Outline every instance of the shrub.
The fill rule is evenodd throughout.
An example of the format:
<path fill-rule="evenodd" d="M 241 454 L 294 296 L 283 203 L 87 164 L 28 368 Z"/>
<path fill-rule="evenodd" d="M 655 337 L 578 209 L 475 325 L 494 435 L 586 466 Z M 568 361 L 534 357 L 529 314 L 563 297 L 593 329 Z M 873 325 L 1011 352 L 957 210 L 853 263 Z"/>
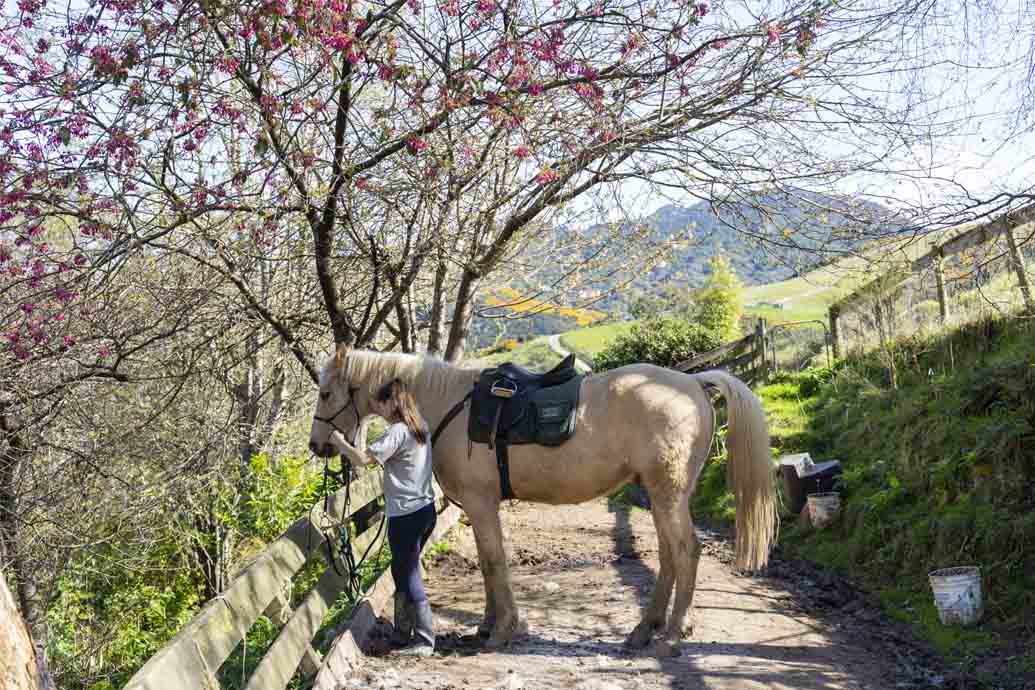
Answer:
<path fill-rule="evenodd" d="M 624 365 L 641 362 L 670 367 L 686 359 L 719 347 L 724 342 L 719 334 L 697 323 L 677 318 L 656 318 L 635 325 L 628 334 L 622 335 L 594 357 L 594 368 L 599 371 L 616 368 Z"/>

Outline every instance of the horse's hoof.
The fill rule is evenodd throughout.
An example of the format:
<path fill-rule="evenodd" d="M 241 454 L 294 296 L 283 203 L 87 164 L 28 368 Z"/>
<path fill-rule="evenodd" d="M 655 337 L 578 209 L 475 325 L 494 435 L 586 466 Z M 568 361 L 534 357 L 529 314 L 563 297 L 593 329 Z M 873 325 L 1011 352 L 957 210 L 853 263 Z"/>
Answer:
<path fill-rule="evenodd" d="M 510 635 L 500 634 L 492 634 L 484 643 L 485 648 L 492 650 L 501 649 L 509 645 L 512 639 Z"/>
<path fill-rule="evenodd" d="M 523 621 L 519 621 L 511 626 L 506 626 L 502 629 L 495 630 L 489 637 L 484 646 L 489 649 L 499 649 L 508 646 L 514 641 L 528 635 L 528 625 Z"/>
<path fill-rule="evenodd" d="M 682 654 L 681 642 L 662 639 L 658 639 L 654 644 L 652 648 L 653 657 L 662 658 L 673 658 L 678 657 Z"/>
<path fill-rule="evenodd" d="M 625 647 L 632 649 L 642 649 L 646 647 L 650 641 L 653 631 L 653 626 L 639 624 L 627 637 L 624 642 Z"/>

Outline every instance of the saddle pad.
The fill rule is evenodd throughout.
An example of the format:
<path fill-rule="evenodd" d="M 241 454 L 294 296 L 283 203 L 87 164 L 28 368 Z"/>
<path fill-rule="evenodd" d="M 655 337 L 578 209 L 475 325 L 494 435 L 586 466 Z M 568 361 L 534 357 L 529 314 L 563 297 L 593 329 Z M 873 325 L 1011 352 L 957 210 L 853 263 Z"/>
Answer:
<path fill-rule="evenodd" d="M 499 417 L 497 438 L 511 444 L 535 444 L 551 446 L 560 445 L 574 434 L 578 406 L 583 375 L 576 376 L 561 384 L 544 388 L 529 387 L 518 391 L 512 398 L 502 399 L 491 394 L 492 386 L 501 376 L 493 369 L 483 372 L 476 385 L 472 395 L 468 429 L 468 435 L 471 441 L 478 443 L 488 443 L 493 435 L 493 424 L 497 417 L 498 405 L 504 405 Z"/>

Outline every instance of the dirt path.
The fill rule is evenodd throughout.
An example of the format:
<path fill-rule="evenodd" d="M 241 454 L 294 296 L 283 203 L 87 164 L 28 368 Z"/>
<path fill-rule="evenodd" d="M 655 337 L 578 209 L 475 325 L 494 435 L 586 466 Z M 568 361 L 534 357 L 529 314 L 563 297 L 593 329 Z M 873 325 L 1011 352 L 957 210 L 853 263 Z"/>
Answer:
<path fill-rule="evenodd" d="M 562 357 L 567 357 L 570 353 L 563 345 L 560 340 L 560 335 L 555 334 L 548 337 L 547 341 L 552 351 Z M 587 363 L 576 356 L 575 366 L 583 372 L 592 372 L 592 367 Z"/>
<path fill-rule="evenodd" d="M 483 591 L 469 527 L 453 539 L 453 549 L 434 562 L 426 580 L 436 618 L 440 654 L 430 660 L 408 660 L 384 654 L 377 639 L 364 671 L 346 687 L 436 690 L 611 690 L 792 688 L 797 689 L 935 687 L 943 681 L 915 667 L 891 637 L 871 634 L 868 609 L 835 587 L 825 588 L 787 572 L 763 579 L 736 575 L 728 564 L 729 545 L 719 538 L 706 538 L 695 598 L 695 630 L 679 658 L 662 660 L 623 649 L 622 640 L 637 622 L 640 608 L 651 591 L 657 567 L 657 548 L 649 512 L 610 509 L 603 500 L 577 506 L 553 507 L 519 504 L 504 511 L 516 598 L 531 632 L 504 651 L 482 651 L 472 637 L 483 606 Z M 824 622 L 801 609 L 823 609 L 782 586 L 793 582 L 795 587 L 811 587 L 837 599 L 832 605 L 840 611 Z"/>

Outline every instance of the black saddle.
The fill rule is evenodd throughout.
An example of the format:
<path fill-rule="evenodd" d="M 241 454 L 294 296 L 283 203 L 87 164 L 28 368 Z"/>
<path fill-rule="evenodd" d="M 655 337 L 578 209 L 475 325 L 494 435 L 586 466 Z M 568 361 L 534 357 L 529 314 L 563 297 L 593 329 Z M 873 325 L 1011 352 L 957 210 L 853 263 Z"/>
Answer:
<path fill-rule="evenodd" d="M 496 451 L 503 498 L 514 498 L 509 478 L 509 465 L 507 449 L 510 444 L 535 444 L 547 446 L 561 445 L 574 434 L 577 409 L 583 376 L 579 375 L 574 365 L 575 355 L 571 354 L 548 372 L 541 374 L 530 372 L 509 362 L 482 371 L 471 394 L 471 407 L 468 426 L 468 435 L 471 442 L 484 443 Z"/>
<path fill-rule="evenodd" d="M 537 388 L 544 388 L 565 383 L 577 375 L 575 364 L 576 355 L 571 353 L 549 371 L 541 374 L 529 371 L 510 362 L 501 364 L 494 370 L 498 375 L 511 379 L 523 387 L 533 386 Z"/>

